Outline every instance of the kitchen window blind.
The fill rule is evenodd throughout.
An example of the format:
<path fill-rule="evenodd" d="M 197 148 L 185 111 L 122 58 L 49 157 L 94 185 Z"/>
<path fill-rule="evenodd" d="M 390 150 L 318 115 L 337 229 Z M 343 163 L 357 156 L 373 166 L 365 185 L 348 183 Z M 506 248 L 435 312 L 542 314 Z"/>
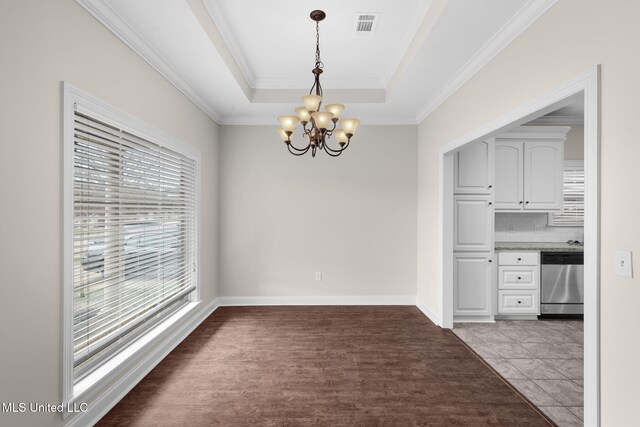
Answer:
<path fill-rule="evenodd" d="M 583 162 L 568 162 L 563 169 L 563 209 L 559 212 L 553 212 L 549 214 L 548 226 L 584 226 L 584 180 L 585 176 Z"/>
<path fill-rule="evenodd" d="M 76 104 L 73 119 L 73 372 L 75 382 L 87 375 L 142 334 L 190 301 L 190 295 L 196 288 L 196 160 L 109 121 Z"/>

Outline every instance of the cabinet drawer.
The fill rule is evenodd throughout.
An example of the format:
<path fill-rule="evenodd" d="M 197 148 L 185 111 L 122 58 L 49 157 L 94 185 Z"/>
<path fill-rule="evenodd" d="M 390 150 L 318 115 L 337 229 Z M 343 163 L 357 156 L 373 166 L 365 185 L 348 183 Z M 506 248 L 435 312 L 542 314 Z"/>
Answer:
<path fill-rule="evenodd" d="M 499 252 L 499 265 L 525 265 L 534 266 L 539 265 L 539 254 L 536 252 Z"/>
<path fill-rule="evenodd" d="M 539 306 L 538 293 L 537 291 L 517 290 L 507 290 L 509 291 L 500 290 L 498 293 L 498 314 L 539 314 Z"/>
<path fill-rule="evenodd" d="M 500 266 L 498 270 L 498 281 L 499 289 L 522 289 L 539 290 L 539 267 L 535 266 Z"/>

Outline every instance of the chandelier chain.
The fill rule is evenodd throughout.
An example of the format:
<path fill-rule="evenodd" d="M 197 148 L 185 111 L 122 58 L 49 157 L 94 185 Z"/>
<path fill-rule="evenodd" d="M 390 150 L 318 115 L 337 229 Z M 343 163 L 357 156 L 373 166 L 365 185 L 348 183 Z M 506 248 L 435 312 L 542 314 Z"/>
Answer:
<path fill-rule="evenodd" d="M 319 22 L 316 22 L 316 62 L 315 64 L 316 68 L 320 68 L 320 69 L 324 68 L 324 65 L 321 60 L 320 53 L 320 45 L 319 26 Z"/>

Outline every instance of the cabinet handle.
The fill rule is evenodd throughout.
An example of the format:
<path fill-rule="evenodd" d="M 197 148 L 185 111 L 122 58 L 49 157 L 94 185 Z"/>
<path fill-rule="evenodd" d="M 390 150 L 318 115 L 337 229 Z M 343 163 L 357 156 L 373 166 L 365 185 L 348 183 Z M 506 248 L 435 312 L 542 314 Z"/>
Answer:
<path fill-rule="evenodd" d="M 523 201 L 519 201 L 519 204 L 522 205 L 523 203 Z"/>
<path fill-rule="evenodd" d="M 517 277 L 518 280 L 521 280 L 521 277 Z"/>
<path fill-rule="evenodd" d="M 517 304 L 521 304 L 521 301 L 520 300 L 516 301 L 519 303 Z"/>
<path fill-rule="evenodd" d="M 529 204 L 531 202 L 527 201 L 526 202 L 525 204 Z"/>
<path fill-rule="evenodd" d="M 491 189 L 492 187 L 492 185 L 489 185 L 488 188 Z"/>
<path fill-rule="evenodd" d="M 517 261 L 521 261 L 523 259 L 521 258 L 517 258 Z"/>
<path fill-rule="evenodd" d="M 488 202 L 488 205 L 492 205 L 492 202 Z"/>
<path fill-rule="evenodd" d="M 492 263 L 492 260 L 490 259 L 487 261 L 490 263 Z"/>

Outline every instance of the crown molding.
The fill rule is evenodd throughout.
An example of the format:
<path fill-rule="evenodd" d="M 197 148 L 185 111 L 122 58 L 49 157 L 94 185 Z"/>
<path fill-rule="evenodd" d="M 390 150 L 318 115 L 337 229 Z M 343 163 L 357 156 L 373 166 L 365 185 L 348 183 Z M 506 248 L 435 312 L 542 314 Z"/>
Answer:
<path fill-rule="evenodd" d="M 439 20 L 448 3 L 449 0 L 433 0 L 425 12 L 421 21 L 416 31 L 392 70 L 387 77 L 384 85 L 388 93 L 393 92 L 413 62 L 423 44 Z"/>
<path fill-rule="evenodd" d="M 239 47 L 231 33 L 229 25 L 220 10 L 217 1 L 195 0 L 196 1 L 200 1 L 204 6 L 211 20 L 217 28 L 218 33 L 249 86 L 252 88 L 256 88 L 256 78 L 244 56 L 242 55 Z"/>
<path fill-rule="evenodd" d="M 412 57 L 411 49 L 414 44 L 422 44 L 426 38 L 426 34 L 422 34 L 421 30 L 425 22 L 432 13 L 434 9 L 439 9 L 441 3 L 445 3 L 449 0 L 430 0 L 423 6 L 422 2 L 417 2 L 405 27 L 405 31 L 397 45 L 397 49 L 393 55 L 387 61 L 388 65 L 385 75 L 382 79 L 382 87 L 387 88 L 394 77 L 402 68 L 404 63 L 409 62 L 410 57 Z"/>
<path fill-rule="evenodd" d="M 229 71 L 248 100 L 253 97 L 253 89 L 251 84 L 243 72 L 240 65 L 233 54 L 221 33 L 219 28 L 214 21 L 203 0 L 185 0 L 188 6 L 198 22 L 217 51 Z"/>
<path fill-rule="evenodd" d="M 124 43 L 171 83 L 184 95 L 213 120 L 218 123 L 222 117 L 206 103 L 186 81 L 182 79 L 176 71 L 134 30 L 125 21 L 116 11 L 112 9 L 106 1 L 75 0 L 79 4 L 101 23 L 106 27 Z"/>
<path fill-rule="evenodd" d="M 554 116 L 542 116 L 526 124 L 529 125 L 584 125 L 584 116 L 582 115 L 571 116 L 567 115 L 558 115 Z"/>
<path fill-rule="evenodd" d="M 519 35 L 558 1 L 556 0 L 533 0 L 521 8 L 519 12 L 510 19 L 456 74 L 419 112 L 416 117 L 416 121 L 419 123 L 425 119 L 437 108 L 451 96 Z"/>
<path fill-rule="evenodd" d="M 276 116 L 260 117 L 234 116 L 222 117 L 218 125 L 239 125 L 262 126 L 273 126 L 275 130 L 278 126 Z M 413 117 L 408 117 L 386 118 L 382 119 L 364 116 L 366 117 L 359 117 L 361 123 L 360 126 L 417 126 L 418 124 Z"/>

